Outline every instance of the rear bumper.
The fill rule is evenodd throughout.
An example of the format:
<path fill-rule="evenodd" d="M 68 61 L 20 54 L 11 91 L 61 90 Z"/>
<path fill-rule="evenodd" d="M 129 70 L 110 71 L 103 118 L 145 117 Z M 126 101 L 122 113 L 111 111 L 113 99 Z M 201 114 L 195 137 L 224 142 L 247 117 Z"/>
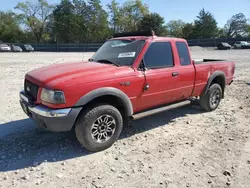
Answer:
<path fill-rule="evenodd" d="M 74 125 L 78 115 L 80 112 L 82 108 L 77 108 L 57 109 L 52 109 L 42 105 L 32 105 L 30 104 L 28 99 L 24 94 L 22 91 L 20 94 L 20 103 L 22 108 L 25 113 L 37 123 L 38 127 L 46 129 L 53 132 L 63 132 L 70 131 Z"/>

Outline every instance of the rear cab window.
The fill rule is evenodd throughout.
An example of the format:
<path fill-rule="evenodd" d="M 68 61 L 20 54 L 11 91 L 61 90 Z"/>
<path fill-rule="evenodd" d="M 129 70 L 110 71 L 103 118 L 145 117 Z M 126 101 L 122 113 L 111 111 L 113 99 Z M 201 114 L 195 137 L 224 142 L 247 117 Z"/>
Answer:
<path fill-rule="evenodd" d="M 149 47 L 147 51 L 144 56 L 144 61 L 146 68 L 151 69 L 157 69 L 169 67 L 173 67 L 174 65 L 173 57 L 172 48 L 171 44 L 168 42 L 153 42 Z"/>
<path fill-rule="evenodd" d="M 188 48 L 185 42 L 176 42 L 176 45 L 179 57 L 181 67 L 182 66 L 186 66 L 191 65 L 191 62 L 189 53 Z"/>

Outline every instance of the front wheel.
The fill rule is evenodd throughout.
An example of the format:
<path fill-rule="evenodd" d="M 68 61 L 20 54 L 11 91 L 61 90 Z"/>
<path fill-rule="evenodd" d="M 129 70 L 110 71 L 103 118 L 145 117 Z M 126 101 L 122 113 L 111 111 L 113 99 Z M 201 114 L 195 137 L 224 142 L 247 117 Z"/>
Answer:
<path fill-rule="evenodd" d="M 81 113 L 76 123 L 75 130 L 76 136 L 81 145 L 87 149 L 87 150 L 95 152 L 104 150 L 112 146 L 114 142 L 118 139 L 122 130 L 123 125 L 123 121 L 122 116 L 118 109 L 113 106 L 106 104 L 100 104 L 92 107 Z"/>
<path fill-rule="evenodd" d="M 222 89 L 220 85 L 218 84 L 213 84 L 208 90 L 207 94 L 200 97 L 200 105 L 203 110 L 208 111 L 212 111 L 216 109 L 219 105 L 221 101 L 222 95 Z"/>

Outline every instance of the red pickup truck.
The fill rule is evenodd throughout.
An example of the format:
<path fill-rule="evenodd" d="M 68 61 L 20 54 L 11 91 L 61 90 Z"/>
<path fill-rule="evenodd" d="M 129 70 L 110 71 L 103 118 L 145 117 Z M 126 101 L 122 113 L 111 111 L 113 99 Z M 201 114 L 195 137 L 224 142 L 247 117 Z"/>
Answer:
<path fill-rule="evenodd" d="M 74 130 L 78 141 L 87 149 L 91 151 L 100 151 L 110 147 L 118 139 L 123 127 L 132 119 L 161 109 L 166 109 L 188 103 L 193 97 L 197 98 L 202 109 L 209 111 L 215 110 L 224 96 L 225 86 L 232 83 L 235 70 L 235 63 L 226 61 L 210 59 L 192 60 L 190 54 L 187 42 L 184 39 L 161 37 L 154 36 L 154 32 L 147 32 L 124 33 L 115 34 L 112 38 L 105 42 L 101 48 L 86 62 L 81 62 L 58 64 L 48 66 L 37 69 L 27 73 L 25 77 L 24 90 L 20 92 L 20 102 L 23 109 L 26 114 L 37 122 L 38 126 L 48 130 L 57 132 Z"/>

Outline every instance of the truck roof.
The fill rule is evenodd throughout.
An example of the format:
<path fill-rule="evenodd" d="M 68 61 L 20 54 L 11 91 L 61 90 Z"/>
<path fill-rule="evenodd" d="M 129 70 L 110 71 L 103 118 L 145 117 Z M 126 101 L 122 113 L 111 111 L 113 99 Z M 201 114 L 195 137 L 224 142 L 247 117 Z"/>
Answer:
<path fill-rule="evenodd" d="M 165 37 L 159 36 L 161 37 L 156 36 L 154 31 L 152 30 L 148 30 L 144 31 L 129 32 L 121 33 L 115 33 L 111 39 L 109 40 L 117 40 L 115 39 L 122 40 L 146 40 L 152 38 L 156 40 L 163 41 L 186 41 L 185 39 L 170 37 Z"/>
<path fill-rule="evenodd" d="M 154 40 L 165 41 L 163 40 L 167 41 L 165 40 L 170 41 L 186 41 L 185 39 L 172 37 L 166 37 L 158 36 L 160 37 L 156 36 L 149 36 L 151 37 L 147 36 L 127 36 L 125 37 L 119 37 L 109 39 L 111 40 L 146 40 L 152 38 L 156 39 Z"/>

